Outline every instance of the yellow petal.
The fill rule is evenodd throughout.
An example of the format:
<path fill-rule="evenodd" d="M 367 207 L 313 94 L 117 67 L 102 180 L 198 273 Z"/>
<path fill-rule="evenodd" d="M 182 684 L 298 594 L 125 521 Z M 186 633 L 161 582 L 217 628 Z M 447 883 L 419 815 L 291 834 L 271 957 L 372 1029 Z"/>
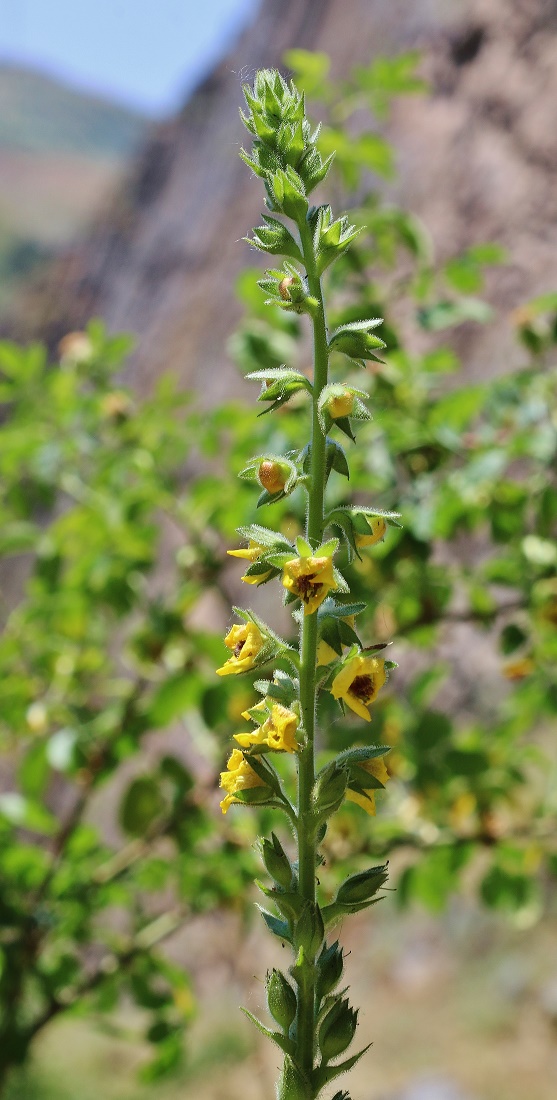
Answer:
<path fill-rule="evenodd" d="M 368 547 L 374 545 L 381 540 L 385 536 L 387 529 L 387 524 L 383 517 L 376 517 L 366 516 L 367 522 L 372 529 L 372 533 L 368 534 L 355 534 L 356 547 L 361 548 Z"/>
<path fill-rule="evenodd" d="M 365 791 L 365 794 L 348 789 L 346 793 L 346 799 L 352 801 L 362 807 L 369 815 L 374 816 L 376 815 L 375 797 L 375 791 L 372 789 Z M 369 796 L 366 799 L 365 795 Z"/>

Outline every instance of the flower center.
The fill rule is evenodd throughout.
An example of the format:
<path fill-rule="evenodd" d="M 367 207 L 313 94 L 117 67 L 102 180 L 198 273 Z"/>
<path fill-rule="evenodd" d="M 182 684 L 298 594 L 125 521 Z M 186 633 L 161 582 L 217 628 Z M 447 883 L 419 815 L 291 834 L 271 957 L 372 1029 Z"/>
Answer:
<path fill-rule="evenodd" d="M 350 686 L 350 693 L 364 703 L 367 703 L 373 695 L 374 689 L 372 678 L 368 675 L 360 675 L 355 677 Z"/>
<path fill-rule="evenodd" d="M 245 640 L 240 640 L 235 646 L 233 651 L 234 657 L 238 658 L 245 644 Z"/>
<path fill-rule="evenodd" d="M 321 582 L 314 583 L 316 573 L 298 577 L 297 584 L 297 590 L 299 595 L 305 603 L 309 602 L 312 598 L 316 596 L 322 586 Z"/>

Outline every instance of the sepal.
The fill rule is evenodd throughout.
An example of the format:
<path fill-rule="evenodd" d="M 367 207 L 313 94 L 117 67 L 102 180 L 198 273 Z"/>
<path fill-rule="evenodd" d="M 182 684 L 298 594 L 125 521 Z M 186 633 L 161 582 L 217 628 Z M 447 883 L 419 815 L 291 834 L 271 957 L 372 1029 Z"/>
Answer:
<path fill-rule="evenodd" d="M 290 494 L 296 486 L 299 474 L 296 465 L 287 457 L 268 453 L 252 458 L 237 476 L 244 480 L 258 481 L 263 490 L 258 500 L 257 507 L 267 503 L 274 503 Z"/>
<path fill-rule="evenodd" d="M 265 304 L 278 306 L 284 310 L 299 313 L 308 313 L 313 317 L 319 308 L 319 304 L 315 298 L 309 294 L 307 281 L 294 265 L 285 260 L 283 270 L 272 269 L 267 271 L 264 278 L 258 281 L 258 285 L 268 296 Z"/>
<path fill-rule="evenodd" d="M 282 367 L 252 372 L 245 377 L 249 380 L 261 380 L 262 384 L 261 392 L 258 398 L 259 402 L 272 402 L 271 406 L 257 415 L 261 416 L 282 406 L 296 393 L 302 390 L 312 393 L 312 386 L 308 379 L 298 371 Z"/>
<path fill-rule="evenodd" d="M 262 906 L 258 906 L 261 915 L 270 931 L 280 939 L 292 944 L 292 936 L 289 924 L 263 908 Z"/>
<path fill-rule="evenodd" d="M 272 831 L 270 840 L 266 838 L 262 838 L 260 842 L 260 851 L 266 870 L 274 881 L 283 889 L 288 890 L 292 887 L 293 881 L 293 870 L 289 860 L 276 834 Z"/>
<path fill-rule="evenodd" d="M 290 1056 L 286 1054 L 277 1087 L 277 1100 L 307 1100 L 310 1095 L 310 1086 L 305 1076 L 303 1075 Z"/>
<path fill-rule="evenodd" d="M 317 255 L 317 268 L 319 276 L 338 258 L 344 253 L 362 230 L 349 224 L 347 216 L 343 215 L 334 221 L 330 205 L 324 205 L 318 208 L 318 214 L 314 231 L 314 245 Z"/>
<path fill-rule="evenodd" d="M 329 341 L 329 350 L 342 352 L 354 360 L 359 361 L 368 359 L 382 362 L 376 354 L 376 350 L 387 347 L 379 337 L 372 335 L 371 330 L 383 323 L 381 318 L 347 323 L 339 327 L 332 335 Z"/>
<path fill-rule="evenodd" d="M 335 1001 L 324 1018 L 319 1028 L 318 1041 L 323 1060 L 327 1062 L 345 1052 L 354 1038 L 358 1020 L 358 1012 L 351 1007 L 347 999 L 343 998 Z"/>
<path fill-rule="evenodd" d="M 313 793 L 313 804 L 316 817 L 320 820 L 326 819 L 338 810 L 344 799 L 348 783 L 348 771 L 334 760 L 319 772 L 315 782 Z"/>
<path fill-rule="evenodd" d="M 345 1060 L 345 1061 L 334 1066 L 326 1066 L 322 1064 L 313 1072 L 312 1079 L 312 1083 L 315 1095 L 336 1077 L 349 1071 L 370 1048 L 371 1044 L 369 1044 L 356 1054 Z"/>
<path fill-rule="evenodd" d="M 306 902 L 302 913 L 295 926 L 293 940 L 294 944 L 297 949 L 303 948 L 306 955 L 311 959 L 320 951 L 324 936 L 324 924 L 320 908 L 317 904 Z"/>
<path fill-rule="evenodd" d="M 316 995 L 319 1003 L 334 990 L 341 978 L 344 970 L 343 953 L 338 940 L 330 945 L 325 944 L 317 960 L 317 972 Z"/>
<path fill-rule="evenodd" d="M 297 1006 L 297 999 L 295 991 L 281 971 L 274 969 L 267 974 L 266 983 L 268 1008 L 271 1015 L 276 1022 L 287 1033 L 296 1016 Z"/>
<path fill-rule="evenodd" d="M 367 392 L 339 383 L 329 383 L 321 392 L 318 403 L 318 412 L 320 424 L 323 432 L 327 434 L 331 427 L 335 425 L 340 428 L 353 440 L 354 436 L 349 423 L 350 419 L 371 420 L 371 415 L 364 402 L 368 397 Z"/>
<path fill-rule="evenodd" d="M 360 904 L 374 897 L 388 879 L 388 864 L 376 866 L 351 876 L 342 883 L 337 893 L 336 901 L 341 904 Z"/>
<path fill-rule="evenodd" d="M 309 206 L 303 179 L 288 163 L 285 169 L 279 168 L 269 179 L 269 189 L 272 197 L 273 209 L 284 214 L 294 220 L 305 218 Z"/>
<path fill-rule="evenodd" d="M 300 248 L 291 233 L 283 223 L 267 215 L 263 215 L 266 225 L 253 228 L 253 236 L 244 238 L 249 244 L 272 255 L 280 255 L 287 256 L 303 264 L 303 258 Z"/>

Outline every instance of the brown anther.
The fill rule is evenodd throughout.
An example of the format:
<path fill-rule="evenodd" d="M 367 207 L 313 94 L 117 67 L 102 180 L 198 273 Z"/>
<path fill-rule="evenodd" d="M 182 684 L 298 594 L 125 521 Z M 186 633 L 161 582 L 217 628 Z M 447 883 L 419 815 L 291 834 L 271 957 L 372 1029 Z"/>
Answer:
<path fill-rule="evenodd" d="M 372 698 L 374 690 L 372 679 L 368 674 L 355 677 L 350 686 L 349 692 L 365 704 Z"/>
<path fill-rule="evenodd" d="M 238 658 L 244 646 L 246 640 L 242 640 L 238 642 L 234 648 L 233 653 L 236 658 Z"/>
<path fill-rule="evenodd" d="M 321 582 L 313 583 L 316 575 L 315 573 L 305 575 L 298 578 L 296 587 L 299 595 L 304 602 L 308 603 L 311 599 L 317 595 L 322 586 Z"/>

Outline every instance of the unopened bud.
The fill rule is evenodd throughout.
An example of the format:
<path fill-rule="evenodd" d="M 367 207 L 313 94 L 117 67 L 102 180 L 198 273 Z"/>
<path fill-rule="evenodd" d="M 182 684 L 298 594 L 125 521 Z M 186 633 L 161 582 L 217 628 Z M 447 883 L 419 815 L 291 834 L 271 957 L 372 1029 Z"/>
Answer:
<path fill-rule="evenodd" d="M 263 838 L 261 842 L 261 852 L 264 864 L 268 872 L 278 885 L 288 890 L 292 884 L 292 868 L 289 860 L 276 835 L 272 833 L 270 842 L 267 838 Z"/>
<path fill-rule="evenodd" d="M 280 971 L 273 969 L 267 976 L 267 999 L 269 1012 L 286 1034 L 295 1017 L 297 1009 L 297 1000 L 295 992 L 285 977 Z"/>
<path fill-rule="evenodd" d="M 295 926 L 294 941 L 296 948 L 303 947 L 308 958 L 314 958 L 322 945 L 324 934 L 324 927 L 322 915 L 318 905 L 308 902 Z"/>
<path fill-rule="evenodd" d="M 344 1052 L 352 1042 L 357 1025 L 358 1017 L 357 1011 L 351 1008 L 346 998 L 335 1002 L 325 1017 L 319 1030 L 319 1045 L 323 1058 L 327 1061 L 336 1057 Z"/>
<path fill-rule="evenodd" d="M 277 1087 L 277 1100 L 308 1100 L 313 1094 L 310 1090 L 309 1084 L 298 1069 L 289 1055 L 285 1055 L 284 1061 Z"/>
<path fill-rule="evenodd" d="M 28 707 L 26 714 L 26 719 L 29 729 L 34 733 L 39 734 L 44 733 L 48 725 L 48 714 L 46 708 L 43 703 L 35 702 Z"/>
<path fill-rule="evenodd" d="M 286 301 L 291 301 L 290 289 L 289 288 L 293 285 L 295 280 L 292 276 L 286 276 L 278 283 L 278 288 L 281 298 Z"/>
<path fill-rule="evenodd" d="M 284 464 L 270 460 L 264 460 L 259 467 L 258 474 L 258 479 L 262 487 L 272 495 L 283 491 L 289 475 L 289 468 Z"/>
<path fill-rule="evenodd" d="M 354 402 L 354 395 L 350 390 L 346 389 L 341 393 L 331 396 L 326 406 L 328 412 L 332 419 L 337 419 L 348 416 L 352 413 Z"/>
<path fill-rule="evenodd" d="M 317 961 L 317 996 L 321 1000 L 334 990 L 342 975 L 344 967 L 343 964 L 343 954 L 341 949 L 338 940 L 329 946 L 325 945 Z"/>
<path fill-rule="evenodd" d="M 366 901 L 375 895 L 388 878 L 387 865 L 381 865 L 349 877 L 339 888 L 336 901 L 343 904 L 358 904 Z"/>
<path fill-rule="evenodd" d="M 62 362 L 67 363 L 73 363 L 77 364 L 89 360 L 93 353 L 93 346 L 89 336 L 84 332 L 79 331 L 66 334 L 59 342 L 58 347 Z"/>
<path fill-rule="evenodd" d="M 121 421 L 126 419 L 130 414 L 132 410 L 132 404 L 128 395 L 122 391 L 112 391 L 104 396 L 101 402 L 101 412 L 107 418 Z"/>
<path fill-rule="evenodd" d="M 347 770 L 335 761 L 327 767 L 323 771 L 317 778 L 314 790 L 314 803 L 316 812 L 322 816 L 329 816 L 337 810 L 341 804 L 347 788 L 348 776 Z"/>

